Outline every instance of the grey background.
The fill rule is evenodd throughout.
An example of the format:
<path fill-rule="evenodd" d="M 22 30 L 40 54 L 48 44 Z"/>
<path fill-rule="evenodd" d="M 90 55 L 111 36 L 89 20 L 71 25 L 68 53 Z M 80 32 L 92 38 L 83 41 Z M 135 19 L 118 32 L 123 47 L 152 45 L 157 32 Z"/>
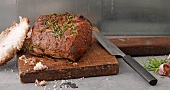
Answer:
<path fill-rule="evenodd" d="M 1 0 L 0 7 L 0 31 L 4 30 L 5 29 L 10 26 L 13 22 L 14 21 L 18 21 L 18 16 L 28 17 L 30 19 L 30 23 L 32 26 L 37 17 L 42 14 L 57 13 L 63 13 L 67 12 L 72 13 L 81 14 L 88 18 L 93 24 L 93 25 L 98 27 L 104 35 L 127 36 L 131 35 L 140 36 L 153 35 L 162 36 L 160 35 L 166 36 L 164 35 L 169 36 L 170 34 L 170 4 L 169 6 L 170 2 L 169 0 L 137 0 L 139 1 L 133 0 Z"/>

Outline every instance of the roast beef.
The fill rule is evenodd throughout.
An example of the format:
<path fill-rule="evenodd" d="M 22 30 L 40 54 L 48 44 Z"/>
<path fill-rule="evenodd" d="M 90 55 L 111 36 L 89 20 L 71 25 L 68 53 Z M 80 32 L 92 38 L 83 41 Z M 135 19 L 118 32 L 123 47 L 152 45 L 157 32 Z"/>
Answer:
<path fill-rule="evenodd" d="M 32 29 L 31 39 L 32 45 L 31 43 L 32 49 L 32 51 L 37 55 L 45 56 L 49 56 L 55 58 L 65 58 L 74 61 L 78 60 L 88 49 L 91 45 L 92 39 L 92 25 L 88 19 L 81 15 L 77 15 L 68 13 L 63 13 L 65 14 L 57 14 L 43 15 L 39 16 L 34 25 Z"/>

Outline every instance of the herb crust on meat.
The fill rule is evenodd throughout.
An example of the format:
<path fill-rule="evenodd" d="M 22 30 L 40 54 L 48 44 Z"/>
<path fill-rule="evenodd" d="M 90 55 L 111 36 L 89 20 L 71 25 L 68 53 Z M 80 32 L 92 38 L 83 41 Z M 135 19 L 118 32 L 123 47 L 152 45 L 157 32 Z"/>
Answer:
<path fill-rule="evenodd" d="M 31 47 L 32 45 L 32 51 L 37 55 L 42 55 L 49 56 L 55 58 L 65 58 L 74 61 L 78 60 L 87 50 L 90 46 L 92 41 L 92 25 L 89 20 L 82 16 L 83 15 L 78 15 L 66 13 L 62 14 L 57 14 L 41 15 L 36 21 L 32 29 L 31 39 L 32 41 Z"/>

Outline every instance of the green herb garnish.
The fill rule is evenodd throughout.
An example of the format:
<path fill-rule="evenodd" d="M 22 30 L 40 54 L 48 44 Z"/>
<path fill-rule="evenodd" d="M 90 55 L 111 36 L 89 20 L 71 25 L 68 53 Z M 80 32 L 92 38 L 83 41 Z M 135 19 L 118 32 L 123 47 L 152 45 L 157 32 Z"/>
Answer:
<path fill-rule="evenodd" d="M 75 14 L 71 14 L 67 13 L 63 14 L 54 14 L 56 13 L 47 15 L 47 19 L 43 20 L 46 22 L 44 23 L 46 27 L 51 29 L 53 33 L 54 36 L 58 39 L 62 38 L 61 37 L 64 33 L 64 32 L 70 28 L 72 30 L 72 34 L 75 35 L 77 34 L 77 31 L 75 25 L 74 27 L 74 22 Z"/>
<path fill-rule="evenodd" d="M 163 59 L 153 58 L 148 57 L 147 61 L 144 61 L 142 62 L 144 66 L 144 68 L 148 70 L 148 71 L 152 71 L 156 73 L 158 72 L 159 68 L 160 65 L 168 62 L 168 60 L 166 59 L 161 60 Z"/>
<path fill-rule="evenodd" d="M 36 44 L 30 44 L 27 48 L 30 53 L 32 51 L 35 46 L 36 48 Z"/>

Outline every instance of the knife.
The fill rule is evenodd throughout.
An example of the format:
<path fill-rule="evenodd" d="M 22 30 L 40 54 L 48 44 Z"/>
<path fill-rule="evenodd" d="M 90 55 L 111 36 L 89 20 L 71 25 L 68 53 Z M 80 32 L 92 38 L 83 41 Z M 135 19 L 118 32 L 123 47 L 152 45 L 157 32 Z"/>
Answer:
<path fill-rule="evenodd" d="M 116 55 L 121 56 L 126 63 L 132 68 L 144 79 L 151 85 L 154 85 L 152 86 L 156 85 L 158 80 L 144 68 L 135 60 L 129 55 L 127 55 L 123 52 L 115 45 L 110 41 L 107 39 L 100 33 L 93 30 L 92 32 L 93 34 L 102 46 L 112 55 Z"/>

